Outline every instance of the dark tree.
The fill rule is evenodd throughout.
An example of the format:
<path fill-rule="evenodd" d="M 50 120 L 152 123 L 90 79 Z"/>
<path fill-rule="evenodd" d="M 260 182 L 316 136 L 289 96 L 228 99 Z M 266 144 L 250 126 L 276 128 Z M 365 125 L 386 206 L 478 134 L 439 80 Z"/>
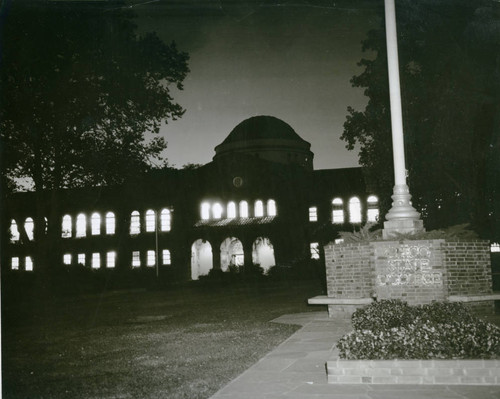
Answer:
<path fill-rule="evenodd" d="M 138 36 L 131 12 L 116 3 L 42 2 L 8 3 L 2 10 L 1 30 L 0 101 L 0 120 L 3 177 L 31 180 L 35 192 L 39 194 L 46 190 L 56 191 L 61 188 L 118 184 L 129 176 L 146 171 L 155 163 L 162 163 L 161 152 L 167 147 L 164 139 L 156 135 L 163 121 L 181 117 L 184 110 L 172 100 L 171 89 L 182 89 L 182 82 L 188 72 L 188 54 L 178 51 L 174 43 L 166 45 L 153 33 Z M 42 244 L 45 227 L 43 210 L 39 208 L 35 223 L 35 241 Z M 59 230 L 49 225 L 48 235 Z M 57 209 L 56 197 L 51 208 Z M 49 216 L 49 222 L 59 223 Z"/>
<path fill-rule="evenodd" d="M 431 229 L 469 222 L 482 235 L 498 241 L 500 236 L 500 4 L 491 1 L 427 0 L 414 1 L 398 0 L 397 11 L 398 45 L 402 93 L 405 146 L 410 189 L 415 207 L 421 212 L 427 229 Z M 360 60 L 365 71 L 352 79 L 353 87 L 364 87 L 369 101 L 364 111 L 357 111 L 350 107 L 342 138 L 348 143 L 346 147 L 352 150 L 356 144 L 360 147 L 359 159 L 366 172 L 369 185 L 380 194 L 384 214 L 390 207 L 393 181 L 393 169 L 385 33 L 382 25 L 378 30 L 370 32 L 363 44 L 363 49 L 376 52 L 375 58 Z"/>

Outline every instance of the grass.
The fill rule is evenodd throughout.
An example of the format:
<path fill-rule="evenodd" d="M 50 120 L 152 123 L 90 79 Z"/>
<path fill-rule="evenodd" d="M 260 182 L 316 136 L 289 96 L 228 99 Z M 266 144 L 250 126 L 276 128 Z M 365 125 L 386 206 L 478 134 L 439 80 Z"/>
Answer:
<path fill-rule="evenodd" d="M 269 323 L 273 319 L 283 314 L 320 310 L 306 304 L 307 298 L 324 293 L 319 281 L 213 285 L 194 284 L 156 291 L 120 291 L 82 296 L 52 298 L 48 300 L 26 297 L 21 301 L 3 300 L 2 330 L 3 398 L 207 398 L 296 331 L 297 326 Z"/>

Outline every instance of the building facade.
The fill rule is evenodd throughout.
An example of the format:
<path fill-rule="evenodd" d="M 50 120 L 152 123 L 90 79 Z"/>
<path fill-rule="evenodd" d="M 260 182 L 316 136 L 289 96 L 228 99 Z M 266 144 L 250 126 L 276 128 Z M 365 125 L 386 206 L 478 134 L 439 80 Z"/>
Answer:
<path fill-rule="evenodd" d="M 9 198 L 6 205 L 7 220 L 10 224 L 10 236 L 2 255 L 3 273 L 28 273 L 37 271 L 34 231 L 35 215 L 42 209 L 51 229 L 50 250 L 55 263 L 68 267 L 78 266 L 96 270 L 106 269 L 118 271 L 154 269 L 158 273 L 168 273 L 180 280 L 194 280 L 214 269 L 225 271 L 247 265 L 258 265 L 266 271 L 276 265 L 292 266 L 311 258 L 323 260 L 322 246 L 336 238 L 338 231 L 347 230 L 378 218 L 378 200 L 374 193 L 367 192 L 361 168 L 314 170 L 310 143 L 304 140 L 285 122 L 271 116 L 257 116 L 241 122 L 215 150 L 213 161 L 196 169 L 158 171 L 116 187 L 98 187 L 47 192 L 36 200 L 33 192 L 16 193 Z"/>

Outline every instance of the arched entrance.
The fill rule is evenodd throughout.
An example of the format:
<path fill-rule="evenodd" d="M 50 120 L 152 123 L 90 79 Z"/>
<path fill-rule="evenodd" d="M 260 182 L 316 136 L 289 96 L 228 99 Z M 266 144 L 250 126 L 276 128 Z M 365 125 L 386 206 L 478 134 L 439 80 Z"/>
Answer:
<path fill-rule="evenodd" d="M 213 267 L 213 257 L 211 244 L 207 240 L 198 239 L 192 244 L 191 253 L 191 276 L 192 280 L 197 280 L 200 276 L 207 275 Z"/>
<path fill-rule="evenodd" d="M 222 243 L 220 247 L 221 261 L 221 270 L 225 272 L 229 269 L 229 266 L 235 266 L 239 267 L 244 265 L 244 253 L 243 246 L 240 240 L 234 237 L 227 237 Z"/>
<path fill-rule="evenodd" d="M 253 264 L 258 265 L 263 269 L 265 274 L 273 266 L 275 265 L 274 249 L 272 244 L 269 238 L 263 237 L 259 237 L 253 242 L 252 254 L 252 258 Z"/>

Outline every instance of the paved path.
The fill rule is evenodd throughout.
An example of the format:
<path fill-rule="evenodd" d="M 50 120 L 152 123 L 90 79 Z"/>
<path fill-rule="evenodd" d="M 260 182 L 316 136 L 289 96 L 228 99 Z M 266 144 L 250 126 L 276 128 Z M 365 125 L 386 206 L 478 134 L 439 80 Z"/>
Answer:
<path fill-rule="evenodd" d="M 311 312 L 284 316 L 272 321 L 282 323 L 303 325 L 301 329 L 246 371 L 216 393 L 210 399 L 280 399 L 284 398 L 299 399 L 416 399 L 500 399 L 500 387 L 490 386 L 462 386 L 396 385 L 340 385 L 328 384 L 325 365 L 331 354 L 335 341 L 351 329 L 349 321 L 329 318 L 326 312 Z"/>

